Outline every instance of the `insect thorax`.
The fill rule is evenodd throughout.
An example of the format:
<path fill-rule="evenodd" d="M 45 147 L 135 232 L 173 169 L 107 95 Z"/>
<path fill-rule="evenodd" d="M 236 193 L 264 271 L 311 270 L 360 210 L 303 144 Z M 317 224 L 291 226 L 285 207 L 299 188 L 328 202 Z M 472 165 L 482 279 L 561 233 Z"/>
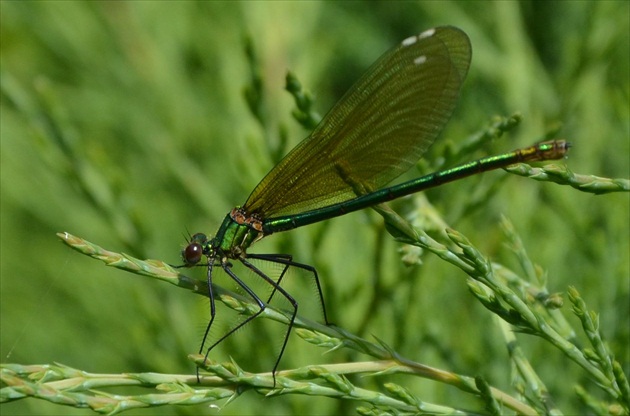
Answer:
<path fill-rule="evenodd" d="M 215 238 L 216 246 L 223 254 L 226 257 L 234 259 L 241 257 L 251 245 L 264 237 L 265 235 L 262 229 L 262 221 L 255 215 L 249 215 L 239 207 L 236 207 L 226 216 Z"/>

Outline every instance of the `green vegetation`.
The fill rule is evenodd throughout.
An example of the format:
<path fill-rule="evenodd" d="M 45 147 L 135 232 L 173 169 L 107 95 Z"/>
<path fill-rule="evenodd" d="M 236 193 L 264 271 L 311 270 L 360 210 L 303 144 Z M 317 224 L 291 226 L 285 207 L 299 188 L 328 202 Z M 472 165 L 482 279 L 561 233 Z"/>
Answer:
<path fill-rule="evenodd" d="M 628 190 L 630 143 L 630 4 L 626 2 L 229 3 L 209 2 L 2 2 L 1 7 L 1 298 L 2 414 L 87 414 L 78 404 L 109 412 L 130 408 L 125 414 L 197 414 L 201 413 L 242 414 L 360 414 L 470 411 L 478 413 L 629 413 L 630 396 L 625 375 L 630 374 L 630 200 Z M 194 362 L 209 312 L 206 299 L 189 290 L 203 290 L 204 268 L 173 271 L 166 263 L 177 264 L 187 232 L 213 233 L 232 206 L 242 204 L 263 175 L 307 133 L 313 119 L 324 113 L 383 51 L 410 35 L 443 23 L 460 27 L 471 37 L 474 58 L 456 112 L 439 141 L 409 178 L 445 166 L 520 147 L 554 135 L 573 142 L 568 159 L 531 169 L 523 164 L 508 170 L 540 181 L 498 171 L 471 178 L 389 204 L 398 215 L 381 207 L 269 237 L 252 248 L 252 252 L 292 253 L 297 261 L 314 265 L 323 281 L 327 310 L 336 327 L 322 327 L 317 313 L 302 315 L 280 366 L 279 388 L 273 392 L 270 372 L 281 344 L 283 314 L 271 310 L 214 350 L 201 386 L 196 384 Z M 223 325 L 252 310 L 223 280 L 222 302 L 218 306 Z M 176 284 L 187 290 L 105 266 L 77 253 L 61 242 L 127 270 Z M 289 289 L 306 305 L 316 293 L 296 275 Z M 284 88 L 288 69 L 294 74 L 290 95 Z M 297 80 L 312 92 L 303 96 Z M 24 394 L 47 399 L 18 398 Z"/>

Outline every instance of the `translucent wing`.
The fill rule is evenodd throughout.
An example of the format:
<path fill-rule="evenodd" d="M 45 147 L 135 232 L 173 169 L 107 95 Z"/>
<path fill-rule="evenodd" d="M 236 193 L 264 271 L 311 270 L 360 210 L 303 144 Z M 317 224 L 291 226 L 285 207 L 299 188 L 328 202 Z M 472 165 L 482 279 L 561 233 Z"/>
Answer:
<path fill-rule="evenodd" d="M 432 29 L 406 39 L 396 47 L 385 53 L 335 105 L 311 134 L 300 143 L 277 164 L 256 187 L 243 207 L 250 214 L 256 213 L 265 219 L 308 211 L 348 200 L 382 187 L 409 169 L 428 149 L 451 116 L 471 60 L 471 46 L 467 35 L 459 29 L 447 26 Z"/>

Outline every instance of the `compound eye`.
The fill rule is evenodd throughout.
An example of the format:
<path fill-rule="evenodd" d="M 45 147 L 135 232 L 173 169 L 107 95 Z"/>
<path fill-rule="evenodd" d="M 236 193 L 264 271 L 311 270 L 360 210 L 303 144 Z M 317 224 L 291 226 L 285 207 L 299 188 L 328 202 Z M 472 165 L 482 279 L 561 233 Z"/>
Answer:
<path fill-rule="evenodd" d="M 196 242 L 191 242 L 193 243 L 188 244 L 186 248 L 182 252 L 182 256 L 183 260 L 187 266 L 192 266 L 196 264 L 201 260 L 203 253 L 203 249 L 202 245 Z"/>

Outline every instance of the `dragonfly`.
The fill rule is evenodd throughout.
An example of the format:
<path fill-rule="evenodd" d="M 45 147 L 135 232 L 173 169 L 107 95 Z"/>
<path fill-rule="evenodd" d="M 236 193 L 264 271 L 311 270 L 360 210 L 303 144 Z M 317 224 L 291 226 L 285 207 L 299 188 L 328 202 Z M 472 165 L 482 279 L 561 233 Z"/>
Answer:
<path fill-rule="evenodd" d="M 264 237 L 333 218 L 479 173 L 508 166 L 516 163 L 559 159 L 564 157 L 570 145 L 564 140 L 547 141 L 498 155 L 484 158 L 430 174 L 389 187 L 384 187 L 416 164 L 434 142 L 453 113 L 461 88 L 470 66 L 472 51 L 470 40 L 462 30 L 451 26 L 441 26 L 407 38 L 380 57 L 333 107 L 310 134 L 286 155 L 262 180 L 253 190 L 244 204 L 233 208 L 226 216 L 213 238 L 201 232 L 192 235 L 182 253 L 185 267 L 199 265 L 203 259 L 207 260 L 207 276 L 210 317 L 199 352 L 203 354 L 208 335 L 216 317 L 215 298 L 212 287 L 214 268 L 221 268 L 258 305 L 258 311 L 238 324 L 206 349 L 205 360 L 213 348 L 263 312 L 276 293 L 286 299 L 291 306 L 287 332 L 272 371 L 274 379 L 298 312 L 298 302 L 280 284 L 290 266 L 310 273 L 316 283 L 325 323 L 329 325 L 319 277 L 314 267 L 294 261 L 292 255 L 248 253 L 248 249 Z M 271 294 L 265 301 L 236 274 L 232 267 L 238 261 L 271 288 Z M 282 270 L 278 278 L 271 278 L 251 260 L 261 260 L 281 265 Z"/>

